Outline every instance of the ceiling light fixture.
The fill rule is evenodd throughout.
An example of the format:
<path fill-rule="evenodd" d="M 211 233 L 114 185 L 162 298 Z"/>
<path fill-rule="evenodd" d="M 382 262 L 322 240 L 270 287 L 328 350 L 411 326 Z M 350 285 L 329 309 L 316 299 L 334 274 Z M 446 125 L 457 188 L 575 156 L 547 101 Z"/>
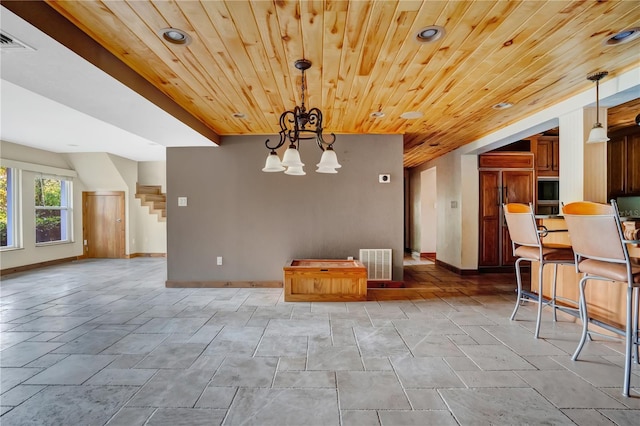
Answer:
<path fill-rule="evenodd" d="M 605 45 L 616 45 L 620 44 L 627 43 L 640 37 L 640 27 L 635 27 L 633 28 L 625 29 L 605 39 L 604 42 Z"/>
<path fill-rule="evenodd" d="M 236 112 L 232 114 L 233 118 L 241 119 L 245 119 L 247 115 L 241 112 Z"/>
<path fill-rule="evenodd" d="M 422 112 L 418 111 L 409 111 L 409 112 L 402 113 L 400 117 L 404 119 L 417 119 L 423 117 L 424 114 Z"/>
<path fill-rule="evenodd" d="M 607 136 L 606 131 L 600 122 L 599 117 L 599 81 L 608 75 L 608 71 L 601 71 L 588 75 L 587 78 L 588 80 L 596 82 L 596 122 L 593 126 L 590 132 L 586 143 L 599 143 L 606 142 L 610 139 Z"/>
<path fill-rule="evenodd" d="M 436 41 L 441 38 L 446 34 L 445 28 L 440 26 L 435 25 L 431 25 L 423 28 L 416 32 L 415 38 L 418 42 L 423 43 L 427 43 Z"/>
<path fill-rule="evenodd" d="M 331 133 L 332 140 L 327 142 L 323 136 L 323 118 L 321 110 L 314 107 L 307 111 L 305 105 L 305 98 L 306 82 L 305 71 L 311 67 L 311 61 L 304 59 L 295 61 L 295 67 L 302 72 L 301 89 L 301 107 L 296 105 L 293 111 L 284 111 L 280 117 L 280 141 L 274 145 L 269 144 L 268 138 L 264 145 L 271 151 L 266 160 L 265 166 L 261 171 L 268 172 L 278 172 L 283 171 L 289 175 L 305 175 L 299 152 L 300 140 L 314 139 L 319 148 L 323 151 L 320 162 L 317 166 L 316 172 L 335 174 L 341 166 L 333 149 L 333 145 L 336 139 L 335 133 Z M 289 141 L 289 147 L 285 152 L 281 162 L 276 150 Z"/>
<path fill-rule="evenodd" d="M 508 102 L 501 102 L 492 106 L 492 109 L 499 110 L 507 109 L 512 107 L 514 105 Z"/>
<path fill-rule="evenodd" d="M 372 112 L 370 115 L 371 118 L 381 118 L 385 116 L 386 114 L 382 111 L 382 107 L 383 106 L 379 105 L 378 111 Z"/>
<path fill-rule="evenodd" d="M 191 42 L 191 38 L 185 31 L 175 28 L 168 27 L 170 28 L 164 28 L 159 31 L 159 35 L 160 34 L 164 40 L 172 44 L 182 45 L 186 45 Z"/>

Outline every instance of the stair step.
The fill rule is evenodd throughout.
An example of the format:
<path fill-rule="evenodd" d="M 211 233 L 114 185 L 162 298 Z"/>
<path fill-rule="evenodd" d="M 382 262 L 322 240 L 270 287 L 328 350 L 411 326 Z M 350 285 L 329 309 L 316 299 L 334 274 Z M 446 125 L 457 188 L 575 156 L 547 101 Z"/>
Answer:
<path fill-rule="evenodd" d="M 136 184 L 136 192 L 135 197 L 141 200 L 141 205 L 149 207 L 149 214 L 155 214 L 160 222 L 166 222 L 166 194 L 162 193 L 160 185 L 144 185 Z"/>
<path fill-rule="evenodd" d="M 136 194 L 136 198 L 137 197 L 146 201 L 161 202 L 165 202 L 167 197 L 163 194 Z"/>
<path fill-rule="evenodd" d="M 137 184 L 136 189 L 136 195 L 141 194 L 153 194 L 158 195 L 162 194 L 161 189 L 162 189 L 160 185 L 143 185 Z"/>

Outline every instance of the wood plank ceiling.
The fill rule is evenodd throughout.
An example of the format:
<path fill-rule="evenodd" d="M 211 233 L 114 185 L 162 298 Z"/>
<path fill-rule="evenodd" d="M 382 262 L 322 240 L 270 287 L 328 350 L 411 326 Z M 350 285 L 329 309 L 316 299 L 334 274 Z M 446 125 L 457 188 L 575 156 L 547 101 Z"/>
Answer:
<path fill-rule="evenodd" d="M 607 70 L 611 79 L 639 64 L 640 39 L 618 46 L 605 46 L 603 41 L 615 33 L 640 24 L 640 1 L 333 1 L 165 1 L 55 1 L 47 0 L 48 4 L 220 135 L 277 134 L 280 113 L 300 104 L 300 74 L 292 64 L 302 57 L 314 63 L 307 73 L 307 107 L 319 107 L 325 115 L 325 130 L 341 134 L 404 134 L 404 166 L 415 167 L 593 86 L 585 77 L 594 71 Z M 164 42 L 158 30 L 169 27 L 182 29 L 192 37 L 191 44 L 179 46 Z M 414 37 L 418 30 L 431 24 L 445 27 L 446 35 L 433 43 L 418 43 Z M 425 114 L 420 119 L 403 119 L 399 115 L 412 110 Z M 513 103 L 513 108 L 497 110 L 491 106 L 503 102 Z M 372 119 L 370 113 L 381 110 L 386 116 Z M 246 118 L 234 118 L 234 113 L 246 114 Z"/>

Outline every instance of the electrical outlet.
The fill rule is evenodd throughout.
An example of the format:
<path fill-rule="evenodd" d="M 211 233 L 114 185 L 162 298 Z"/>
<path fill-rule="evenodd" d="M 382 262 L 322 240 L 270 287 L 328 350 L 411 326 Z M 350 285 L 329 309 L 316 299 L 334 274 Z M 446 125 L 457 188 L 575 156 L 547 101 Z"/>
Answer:
<path fill-rule="evenodd" d="M 222 265 L 223 260 L 222 256 L 218 256 L 216 260 L 218 266 Z"/>
<path fill-rule="evenodd" d="M 178 206 L 187 206 L 187 197 L 178 197 Z"/>
<path fill-rule="evenodd" d="M 379 183 L 390 183 L 390 174 L 379 174 Z"/>
<path fill-rule="evenodd" d="M 351 260 L 354 260 L 353 256 L 349 256 L 348 255 L 347 260 L 353 261 Z"/>

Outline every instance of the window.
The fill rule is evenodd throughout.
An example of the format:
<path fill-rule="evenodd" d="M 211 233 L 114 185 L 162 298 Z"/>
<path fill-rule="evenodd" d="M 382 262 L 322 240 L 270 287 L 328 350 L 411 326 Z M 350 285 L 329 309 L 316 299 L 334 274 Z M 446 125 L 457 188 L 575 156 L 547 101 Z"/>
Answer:
<path fill-rule="evenodd" d="M 37 176 L 35 180 L 36 231 L 36 244 L 55 242 L 68 242 L 72 241 L 71 229 L 71 202 L 72 196 L 71 185 L 71 181 L 59 177 Z"/>
<path fill-rule="evenodd" d="M 0 249 L 19 247 L 18 228 L 19 217 L 18 206 L 18 188 L 19 170 L 14 168 L 0 167 Z"/>

